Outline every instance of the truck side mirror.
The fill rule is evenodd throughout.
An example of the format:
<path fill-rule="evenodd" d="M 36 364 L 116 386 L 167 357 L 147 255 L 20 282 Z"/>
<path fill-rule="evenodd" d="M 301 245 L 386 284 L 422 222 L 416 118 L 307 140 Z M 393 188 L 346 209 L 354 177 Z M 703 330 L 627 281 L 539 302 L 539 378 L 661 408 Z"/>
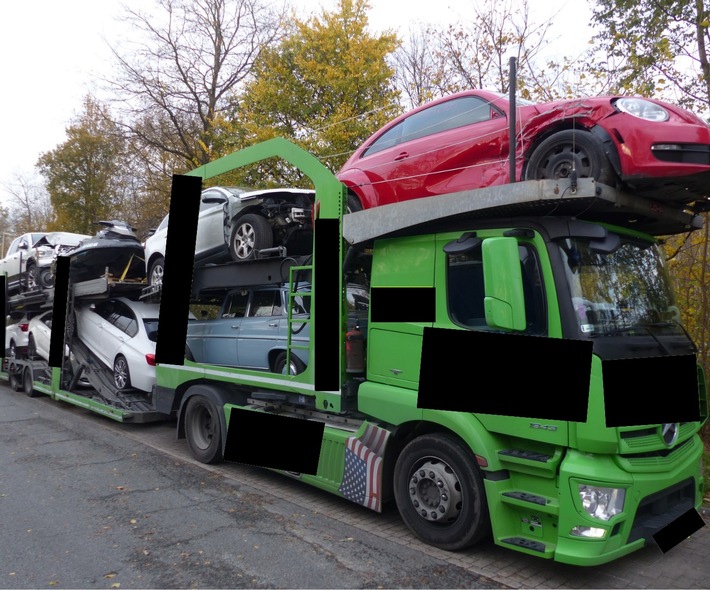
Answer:
<path fill-rule="evenodd" d="M 484 307 L 487 326 L 506 330 L 523 331 L 527 327 L 526 320 L 523 281 L 517 240 L 513 237 L 498 237 L 485 239 L 482 244 L 482 254 L 485 292 Z"/>

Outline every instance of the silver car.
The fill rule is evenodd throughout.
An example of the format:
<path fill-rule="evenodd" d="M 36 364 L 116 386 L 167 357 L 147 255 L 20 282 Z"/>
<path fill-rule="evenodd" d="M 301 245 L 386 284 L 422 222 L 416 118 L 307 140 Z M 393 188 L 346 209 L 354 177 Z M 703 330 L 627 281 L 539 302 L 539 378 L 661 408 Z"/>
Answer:
<path fill-rule="evenodd" d="M 274 248 L 284 248 L 290 254 L 305 254 L 310 252 L 312 242 L 311 219 L 314 190 L 287 188 L 256 190 L 234 187 L 211 187 L 202 192 L 195 249 L 195 260 L 199 265 L 212 262 L 243 261 L 255 258 Z M 169 217 L 166 215 L 152 236 L 145 241 L 146 272 L 151 285 L 161 284 L 164 266 L 166 241 Z"/>

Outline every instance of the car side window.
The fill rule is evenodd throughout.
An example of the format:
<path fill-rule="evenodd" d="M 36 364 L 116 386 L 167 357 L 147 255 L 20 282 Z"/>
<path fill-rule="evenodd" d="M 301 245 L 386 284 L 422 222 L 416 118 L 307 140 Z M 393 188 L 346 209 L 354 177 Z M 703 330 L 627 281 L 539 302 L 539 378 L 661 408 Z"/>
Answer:
<path fill-rule="evenodd" d="M 249 312 L 249 317 L 270 317 L 276 315 L 280 315 L 281 311 L 280 292 L 274 289 L 270 290 L 254 291 Z M 277 309 L 279 313 L 274 313 L 275 309 Z"/>
<path fill-rule="evenodd" d="M 18 248 L 19 248 L 20 238 L 16 238 L 11 244 L 8 250 L 7 255 L 8 256 L 17 252 Z"/>
<path fill-rule="evenodd" d="M 454 323 L 467 327 L 483 329 L 487 328 L 484 306 L 485 291 L 481 247 L 465 254 L 447 256 L 447 299 L 449 314 Z M 527 327 L 525 332 L 531 334 L 545 334 L 547 329 L 545 298 L 538 258 L 533 247 L 526 244 L 519 244 L 519 250 L 524 292 Z"/>
<path fill-rule="evenodd" d="M 385 132 L 381 135 L 363 152 L 362 157 L 370 155 L 392 147 L 400 142 L 400 140 L 405 121 L 403 121 Z"/>
<path fill-rule="evenodd" d="M 443 102 L 415 113 L 383 134 L 363 153 L 363 157 L 406 142 L 456 128 L 496 118 L 502 117 L 503 113 L 481 98 L 470 96 L 466 96 Z"/>
<path fill-rule="evenodd" d="M 229 293 L 225 302 L 222 318 L 241 318 L 245 316 L 250 292 L 246 291 L 243 292 L 237 291 Z"/>
<path fill-rule="evenodd" d="M 136 317 L 132 310 L 124 304 L 120 302 L 115 302 L 113 312 L 109 318 L 109 321 L 119 329 L 131 337 L 135 336 L 138 332 L 138 326 Z"/>

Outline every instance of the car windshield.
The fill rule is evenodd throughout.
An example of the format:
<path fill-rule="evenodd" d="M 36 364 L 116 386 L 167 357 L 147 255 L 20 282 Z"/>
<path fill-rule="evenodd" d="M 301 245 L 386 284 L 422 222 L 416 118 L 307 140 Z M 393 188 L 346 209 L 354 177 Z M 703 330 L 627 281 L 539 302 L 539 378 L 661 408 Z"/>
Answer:
<path fill-rule="evenodd" d="M 588 240 L 569 238 L 559 242 L 576 317 L 581 332 L 589 336 L 633 335 L 653 333 L 684 334 L 680 322 L 680 313 L 675 301 L 660 250 L 652 243 L 622 238 L 619 246 L 611 252 L 601 252 Z"/>

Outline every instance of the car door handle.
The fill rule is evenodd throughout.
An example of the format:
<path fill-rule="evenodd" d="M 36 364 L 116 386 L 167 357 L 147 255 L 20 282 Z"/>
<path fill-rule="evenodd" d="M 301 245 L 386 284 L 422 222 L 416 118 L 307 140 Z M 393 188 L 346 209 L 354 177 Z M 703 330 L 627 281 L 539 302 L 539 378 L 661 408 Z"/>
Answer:
<path fill-rule="evenodd" d="M 269 323 L 268 326 L 271 327 L 278 327 L 279 324 L 275 322 L 273 323 Z"/>
<path fill-rule="evenodd" d="M 397 161 L 400 161 L 409 157 L 409 155 L 407 152 L 403 152 L 398 155 L 398 156 L 394 158 L 396 162 Z"/>
<path fill-rule="evenodd" d="M 231 328 L 234 329 L 239 329 L 240 326 L 238 325 L 232 325 Z"/>

